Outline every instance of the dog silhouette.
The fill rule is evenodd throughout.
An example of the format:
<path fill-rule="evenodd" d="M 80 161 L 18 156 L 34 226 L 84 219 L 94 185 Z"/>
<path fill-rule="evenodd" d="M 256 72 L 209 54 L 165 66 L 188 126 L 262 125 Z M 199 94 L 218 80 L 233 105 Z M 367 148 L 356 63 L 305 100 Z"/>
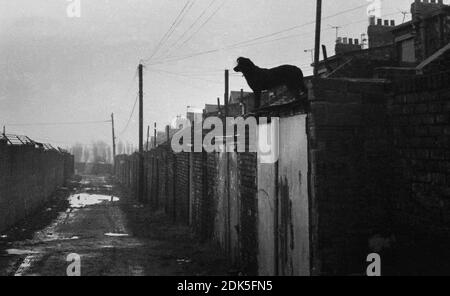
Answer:
<path fill-rule="evenodd" d="M 239 57 L 237 60 L 237 65 L 234 69 L 235 72 L 239 72 L 243 74 L 249 86 L 253 90 L 255 97 L 255 107 L 259 107 L 261 102 L 261 95 L 262 91 L 266 91 L 281 86 L 286 86 L 288 90 L 296 99 L 300 99 L 302 93 L 306 93 L 307 90 L 304 81 L 303 73 L 301 69 L 292 65 L 284 65 L 270 69 L 258 68 L 250 59 L 243 57 Z"/>

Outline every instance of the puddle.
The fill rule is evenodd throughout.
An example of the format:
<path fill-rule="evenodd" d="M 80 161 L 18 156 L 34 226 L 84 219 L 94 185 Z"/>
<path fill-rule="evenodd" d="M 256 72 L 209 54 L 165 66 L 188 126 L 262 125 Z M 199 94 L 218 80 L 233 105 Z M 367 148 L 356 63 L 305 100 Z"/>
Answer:
<path fill-rule="evenodd" d="M 192 260 L 188 258 L 181 258 L 183 259 L 178 259 L 176 260 L 178 264 L 188 264 L 192 262 Z"/>
<path fill-rule="evenodd" d="M 106 233 L 103 235 L 110 237 L 129 237 L 129 234 L 125 234 L 113 233 Z"/>
<path fill-rule="evenodd" d="M 28 250 L 12 249 L 7 249 L 6 252 L 9 255 L 23 255 L 38 254 L 39 252 Z"/>
<path fill-rule="evenodd" d="M 112 249 L 115 247 L 111 245 L 105 245 L 100 248 L 107 249 Z"/>
<path fill-rule="evenodd" d="M 14 276 L 18 276 L 19 277 L 25 275 L 31 268 L 33 264 L 41 259 L 42 259 L 42 255 L 38 254 L 40 255 L 32 254 L 34 255 L 28 255 L 23 261 L 15 273 Z"/>
<path fill-rule="evenodd" d="M 94 194 L 83 193 L 79 194 L 75 194 L 69 197 L 70 207 L 73 208 L 83 208 L 89 206 L 101 204 L 107 202 L 115 202 L 119 201 L 119 198 L 114 196 L 104 195 Z"/>

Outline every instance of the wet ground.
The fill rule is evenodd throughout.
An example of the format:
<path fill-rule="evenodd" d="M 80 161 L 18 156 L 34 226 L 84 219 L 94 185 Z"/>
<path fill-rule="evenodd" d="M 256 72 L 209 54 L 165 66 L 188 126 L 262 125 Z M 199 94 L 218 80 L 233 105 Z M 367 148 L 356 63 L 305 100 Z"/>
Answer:
<path fill-rule="evenodd" d="M 66 276 L 69 263 L 67 259 L 69 254 L 78 254 L 81 259 L 81 276 L 182 275 L 226 275 L 228 270 L 226 260 L 219 254 L 214 246 L 201 244 L 194 237 L 186 226 L 172 225 L 163 214 L 153 212 L 147 207 L 138 203 L 106 177 L 96 176 L 85 176 L 70 183 L 68 187 L 60 189 L 54 196 L 54 200 L 31 217 L 7 231 L 0 233 L 0 275 L 28 276 L 32 275 L 53 276 Z"/>

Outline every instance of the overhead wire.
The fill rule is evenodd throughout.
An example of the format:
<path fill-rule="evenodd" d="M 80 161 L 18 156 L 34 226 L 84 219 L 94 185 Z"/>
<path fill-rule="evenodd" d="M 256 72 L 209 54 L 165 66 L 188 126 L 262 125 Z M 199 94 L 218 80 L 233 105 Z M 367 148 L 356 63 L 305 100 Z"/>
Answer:
<path fill-rule="evenodd" d="M 144 61 L 148 61 L 152 60 L 154 56 L 158 53 L 159 50 L 170 36 L 174 30 L 175 26 L 177 25 L 179 20 L 186 10 L 190 4 L 191 4 L 192 0 L 188 0 L 183 7 L 169 28 L 155 47 L 149 58 L 145 59 L 144 60 Z"/>
<path fill-rule="evenodd" d="M 243 47 L 248 46 L 247 43 L 258 41 L 266 38 L 275 36 L 296 29 L 310 25 L 315 23 L 315 21 L 311 21 L 298 25 L 279 31 L 269 34 L 264 35 L 247 40 L 228 45 L 228 46 L 213 49 L 190 54 L 188 55 L 168 58 L 168 59 L 157 61 L 153 63 L 149 63 L 149 65 L 154 65 L 183 60 L 199 56 L 213 53 L 225 50 L 239 48 Z M 362 5 L 357 7 L 345 10 L 325 17 L 322 19 L 327 19 L 351 12 L 366 6 L 367 5 Z"/>

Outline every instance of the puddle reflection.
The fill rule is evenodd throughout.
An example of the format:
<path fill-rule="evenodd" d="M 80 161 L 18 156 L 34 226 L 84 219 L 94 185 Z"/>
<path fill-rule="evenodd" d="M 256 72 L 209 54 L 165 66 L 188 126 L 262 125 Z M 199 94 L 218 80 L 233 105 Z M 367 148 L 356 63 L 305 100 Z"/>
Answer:
<path fill-rule="evenodd" d="M 69 197 L 70 207 L 73 208 L 83 208 L 89 206 L 96 205 L 108 202 L 115 202 L 119 201 L 119 198 L 114 196 L 105 195 L 93 194 L 83 193 L 79 193 L 81 194 L 76 194 L 72 195 Z"/>

